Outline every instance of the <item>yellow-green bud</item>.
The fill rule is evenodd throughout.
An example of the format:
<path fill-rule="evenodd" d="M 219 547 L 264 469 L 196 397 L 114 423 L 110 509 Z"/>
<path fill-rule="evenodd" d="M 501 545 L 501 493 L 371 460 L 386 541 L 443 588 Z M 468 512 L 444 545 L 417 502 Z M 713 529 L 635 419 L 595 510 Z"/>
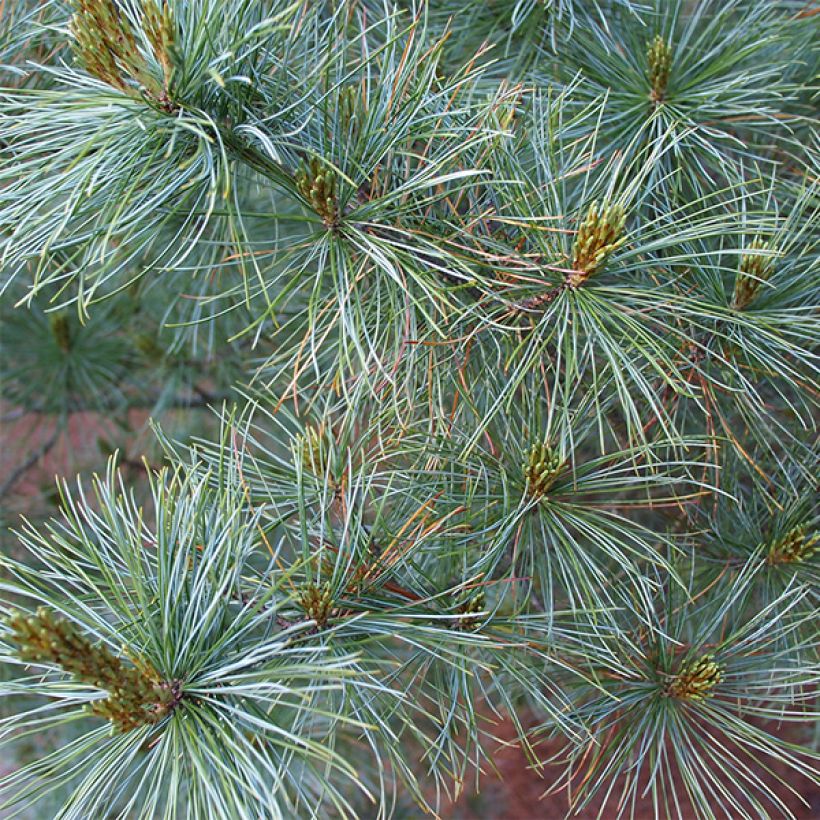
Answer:
<path fill-rule="evenodd" d="M 306 586 L 299 599 L 299 603 L 308 619 L 315 621 L 318 629 L 324 628 L 333 613 L 334 605 L 332 590 L 330 584 L 326 582 L 320 586 L 310 583 Z"/>
<path fill-rule="evenodd" d="M 648 78 L 651 86 L 650 99 L 656 105 L 663 101 L 666 91 L 669 79 L 672 61 L 672 48 L 661 35 L 657 35 L 650 44 L 647 53 L 649 71 Z"/>
<path fill-rule="evenodd" d="M 336 174 L 332 169 L 325 165 L 317 157 L 313 157 L 295 173 L 296 187 L 300 194 L 320 217 L 327 228 L 334 229 L 339 225 L 339 213 L 336 195 Z"/>
<path fill-rule="evenodd" d="M 769 253 L 772 247 L 767 243 L 757 238 L 751 242 L 748 252 L 742 255 L 735 281 L 732 305 L 735 309 L 742 309 L 748 306 L 754 299 L 763 283 L 768 281 L 774 270 L 773 260 Z"/>
<path fill-rule="evenodd" d="M 70 320 L 65 313 L 57 313 L 49 315 L 49 324 L 54 338 L 58 346 L 65 354 L 71 350 L 72 338 Z"/>
<path fill-rule="evenodd" d="M 687 662 L 683 666 L 669 686 L 668 691 L 671 696 L 684 700 L 699 701 L 712 696 L 714 688 L 720 683 L 723 677 L 722 668 L 715 661 L 713 655 L 705 655 L 697 659 Z"/>
<path fill-rule="evenodd" d="M 815 551 L 820 540 L 820 532 L 815 532 L 810 537 L 806 535 L 805 527 L 795 526 L 782 537 L 772 542 L 769 547 L 767 559 L 769 564 L 790 564 L 803 562 L 811 558 Z"/>
<path fill-rule="evenodd" d="M 156 723 L 171 712 L 178 704 L 181 697 L 179 682 L 164 682 L 150 664 L 138 659 L 132 659 L 132 664 L 127 664 L 104 646 L 93 644 L 70 623 L 44 608 L 40 608 L 35 615 L 13 614 L 8 621 L 13 641 L 18 644 L 17 655 L 23 662 L 42 663 L 58 666 L 77 680 L 108 692 L 108 698 L 94 701 L 90 706 L 91 713 L 108 720 L 121 732 Z"/>
<path fill-rule="evenodd" d="M 617 203 L 600 208 L 594 201 L 589 207 L 586 217 L 579 227 L 573 247 L 572 264 L 573 272 L 567 276 L 566 283 L 568 287 L 577 287 L 584 283 L 589 277 L 602 267 L 609 255 L 623 243 L 622 233 L 625 223 L 625 212 L 623 206 Z"/>
<path fill-rule="evenodd" d="M 454 628 L 461 630 L 468 631 L 474 630 L 479 624 L 481 619 L 475 615 L 483 611 L 486 605 L 486 598 L 483 590 L 479 590 L 476 594 L 471 597 L 458 606 L 456 611 L 461 617 L 454 623 Z"/>
<path fill-rule="evenodd" d="M 530 451 L 528 460 L 524 465 L 525 476 L 529 491 L 534 497 L 539 498 L 545 496 L 554 485 L 565 464 L 558 453 L 546 443 L 533 445 Z"/>
<path fill-rule="evenodd" d="M 317 477 L 321 477 L 325 475 L 328 464 L 327 444 L 321 430 L 309 425 L 302 435 L 297 436 L 294 445 L 298 450 L 302 465 Z"/>
<path fill-rule="evenodd" d="M 172 50 L 175 39 L 175 26 L 171 9 L 165 0 L 144 0 L 141 24 L 154 56 L 163 71 L 163 81 L 157 79 L 138 44 L 138 40 L 129 20 L 113 0 L 74 0 L 75 11 L 70 24 L 70 30 L 74 38 L 73 48 L 77 61 L 90 73 L 109 85 L 132 96 L 140 96 L 140 90 L 169 112 L 173 107 L 168 96 L 172 67 Z"/>

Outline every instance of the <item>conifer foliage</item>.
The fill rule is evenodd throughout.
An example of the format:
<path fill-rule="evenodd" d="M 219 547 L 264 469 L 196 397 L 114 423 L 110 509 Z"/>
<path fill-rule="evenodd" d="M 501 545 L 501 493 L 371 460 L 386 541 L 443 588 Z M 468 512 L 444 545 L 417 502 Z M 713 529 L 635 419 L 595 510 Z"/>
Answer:
<path fill-rule="evenodd" d="M 818 560 L 817 449 L 818 232 L 817 47 L 820 17 L 810 3 L 752 0 L 0 0 L 0 298 L 3 411 L 46 419 L 58 435 L 77 413 L 149 410 L 162 463 L 125 468 L 116 452 L 92 479 L 59 480 L 53 514 L 21 519 L 0 562 L 0 749 L 0 812 L 3 816 L 256 818 L 437 816 L 491 773 L 499 722 L 509 721 L 544 791 L 560 794 L 566 811 L 628 818 L 646 801 L 658 817 L 806 817 L 819 759 L 808 727 L 816 713 Z M 183 436 L 162 423 L 169 408 L 190 419 Z"/>

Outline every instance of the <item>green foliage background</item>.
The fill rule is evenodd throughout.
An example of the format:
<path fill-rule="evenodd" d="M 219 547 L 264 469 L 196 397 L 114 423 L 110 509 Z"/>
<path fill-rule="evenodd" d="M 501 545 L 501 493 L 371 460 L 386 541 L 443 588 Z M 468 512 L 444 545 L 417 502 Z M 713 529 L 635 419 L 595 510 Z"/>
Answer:
<path fill-rule="evenodd" d="M 536 773 L 559 761 L 567 810 L 628 817 L 646 800 L 659 817 L 789 817 L 816 785 L 817 579 L 818 21 L 811 3 L 766 0 L 0 0 L 0 306 L 4 426 L 31 420 L 34 433 L 0 484 L 13 532 L 3 536 L 0 743 L 14 762 L 0 772 L 0 811 L 32 817 L 396 817 L 438 812 L 490 772 L 497 723 L 509 719 Z M 78 417 L 99 419 L 98 474 L 22 499 L 14 492 L 31 467 L 69 442 Z M 545 738 L 561 747 L 555 760 L 542 759 Z"/>

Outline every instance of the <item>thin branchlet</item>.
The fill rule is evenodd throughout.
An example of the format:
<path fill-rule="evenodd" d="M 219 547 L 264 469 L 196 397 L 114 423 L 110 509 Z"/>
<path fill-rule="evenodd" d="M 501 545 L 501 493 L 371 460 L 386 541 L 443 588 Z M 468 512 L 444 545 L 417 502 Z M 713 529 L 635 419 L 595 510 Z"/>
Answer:
<path fill-rule="evenodd" d="M 544 307 L 548 305 L 558 298 L 565 288 L 565 283 L 562 283 L 542 293 L 527 298 L 519 302 L 515 305 L 515 309 L 521 311 L 533 311 Z"/>

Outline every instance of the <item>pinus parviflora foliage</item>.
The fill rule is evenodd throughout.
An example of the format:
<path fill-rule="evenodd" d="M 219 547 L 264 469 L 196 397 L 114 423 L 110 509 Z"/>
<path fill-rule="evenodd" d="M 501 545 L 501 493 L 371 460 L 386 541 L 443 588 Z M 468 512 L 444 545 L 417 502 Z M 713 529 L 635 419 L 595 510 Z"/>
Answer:
<path fill-rule="evenodd" d="M 430 0 L 8 0 L 0 5 L 0 272 L 4 407 L 67 424 L 76 413 L 213 406 L 184 440 L 154 427 L 166 463 L 121 473 L 115 454 L 93 479 L 59 483 L 55 516 L 19 522 L 0 579 L 2 684 L 0 811 L 6 816 L 275 818 L 437 815 L 491 772 L 499 721 L 509 721 L 536 777 L 568 813 L 599 807 L 601 817 L 631 816 L 645 800 L 659 817 L 803 817 L 818 773 L 809 725 L 816 707 L 818 542 L 817 429 L 818 159 L 815 116 L 818 18 L 803 4 L 765 0 L 565 0 L 506 2 Z"/>

